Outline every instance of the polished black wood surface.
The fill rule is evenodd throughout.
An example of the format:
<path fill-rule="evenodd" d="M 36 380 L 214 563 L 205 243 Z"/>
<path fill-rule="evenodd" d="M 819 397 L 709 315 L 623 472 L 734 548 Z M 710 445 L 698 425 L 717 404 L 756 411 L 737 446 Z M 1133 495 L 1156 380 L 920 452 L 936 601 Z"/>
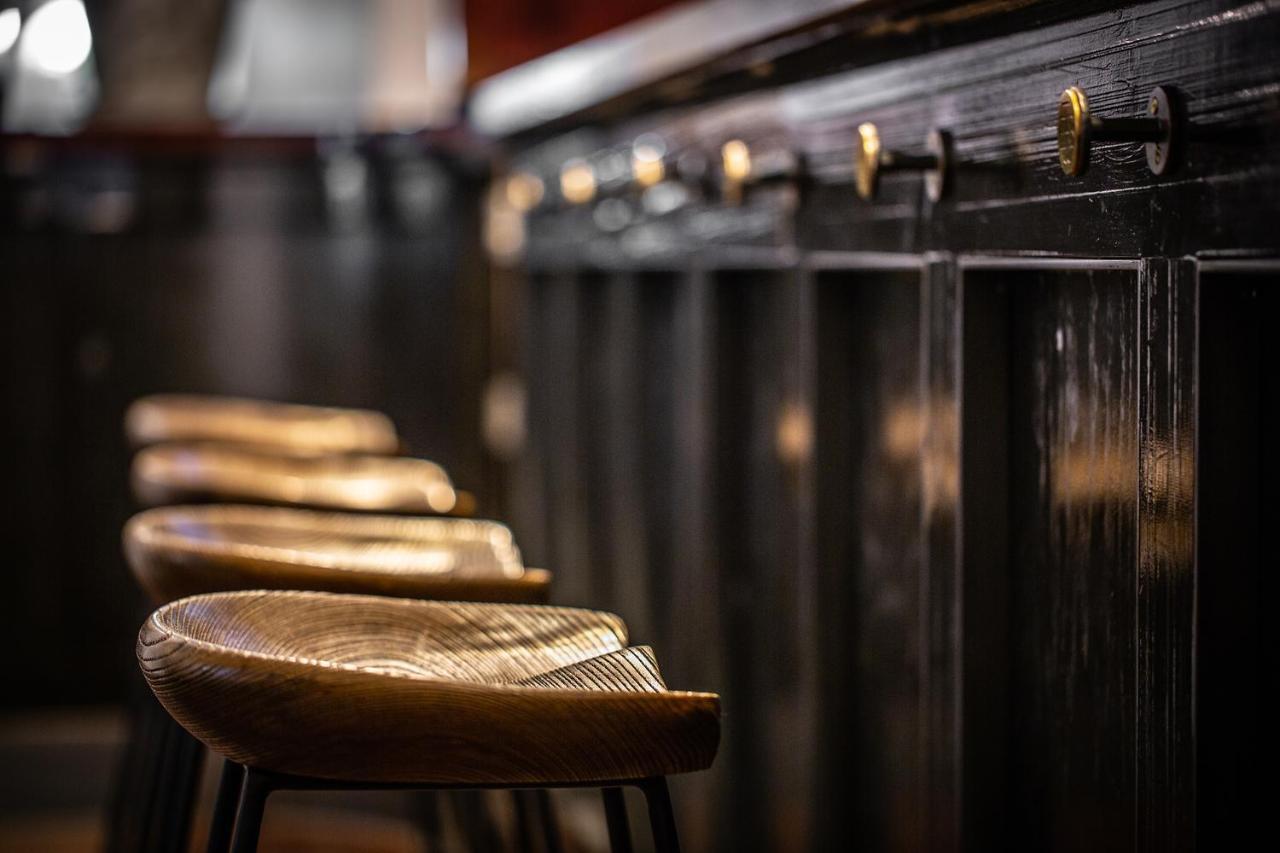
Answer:
<path fill-rule="evenodd" d="M 1134 755 L 1108 746 L 1134 741 L 1136 703 L 1120 699 L 1135 696 L 1136 631 L 1117 635 L 1117 626 L 1132 622 L 1136 604 L 1133 576 L 1139 517 L 1132 488 L 1138 477 L 1137 432 L 1137 291 L 1133 269 L 998 275 L 1010 301 L 1008 433 L 1009 517 L 1007 584 L 1007 760 L 1003 809 L 1007 836 L 1043 848 L 1061 844 L 1072 850 L 1101 841 L 1107 849 L 1131 849 L 1134 835 Z"/>
<path fill-rule="evenodd" d="M 1219 215 L 1207 229 L 1192 212 L 1267 208 L 1276 176 L 1271 50 L 1280 33 L 1280 20 L 1266 5 L 1225 2 L 1163 2 L 1075 17 L 1037 29 L 990 36 L 966 47 L 894 57 L 894 61 L 832 75 L 832 68 L 809 68 L 810 80 L 724 99 L 698 108 L 673 108 L 585 128 L 519 149 L 512 164 L 554 177 L 563 160 L 627 146 L 642 132 L 660 133 L 677 154 L 696 151 L 715 159 L 724 140 L 741 138 L 756 152 L 791 151 L 804 163 L 798 186 L 764 185 L 748 191 L 742 209 L 707 198 L 661 216 L 638 215 L 629 229 L 599 230 L 587 205 L 532 216 L 528 261 L 537 265 L 662 265 L 716 257 L 805 252 L 1024 252 L 1103 257 L 1258 252 L 1274 243 L 1273 229 L 1263 217 Z M 1188 121 L 1184 161 L 1163 179 L 1152 178 L 1141 145 L 1117 143 L 1098 146 L 1092 167 L 1081 179 L 1064 176 L 1058 164 L 1055 115 L 1058 96 L 1067 85 L 1083 86 L 1100 115 L 1140 115 L 1154 86 L 1174 86 L 1186 102 Z M 918 151 L 934 126 L 952 132 L 955 147 L 952 191 L 941 204 L 924 200 L 921 176 L 911 172 L 886 175 L 876 203 L 865 203 L 853 191 L 853 143 L 858 123 L 877 123 L 886 147 Z M 1063 13 L 1056 4 L 1046 3 L 1045 16 Z"/>
<path fill-rule="evenodd" d="M 1195 679 L 1196 838 L 1201 848 L 1244 846 L 1265 829 L 1265 792 L 1253 781 L 1262 778 L 1275 739 L 1263 722 L 1263 702 L 1272 665 L 1265 626 L 1268 604 L 1275 592 L 1275 581 L 1265 569 L 1262 534 L 1270 509 L 1264 486 L 1277 478 L 1277 455 L 1265 438 L 1276 433 L 1275 407 L 1266 404 L 1280 395 L 1280 383 L 1266 350 L 1267 327 L 1280 306 L 1277 270 L 1212 271 L 1202 277 L 1198 358 L 1200 403 L 1198 425 L 1199 450 L 1196 465 L 1198 516 L 1195 543 L 1197 565 Z"/>
<path fill-rule="evenodd" d="M 662 647 L 672 677 L 712 684 L 727 698 L 723 748 L 716 769 L 675 792 L 705 807 L 682 809 L 689 848 L 730 850 L 1177 850 L 1227 847 L 1259 827 L 1258 772 L 1265 608 L 1260 529 L 1263 486 L 1273 469 L 1262 402 L 1275 387 L 1264 343 L 1280 260 L 1280 125 L 1275 112 L 1280 9 L 1238 2 L 1033 3 L 864 5 L 799 33 L 790 31 L 523 131 L 509 141 L 501 168 L 528 170 L 545 178 L 552 199 L 526 216 L 525 248 L 493 290 L 523 333 L 494 352 L 529 381 L 529 441 L 504 471 L 506 507 L 532 561 L 556 566 L 564 601 L 614 608 Z M 1152 176 L 1140 144 L 1100 143 L 1083 178 L 1061 173 L 1054 122 L 1058 96 L 1067 85 L 1083 86 L 1099 115 L 1141 115 L 1155 85 L 1175 87 L 1187 107 L 1185 157 L 1170 175 Z M 605 187 L 595 203 L 571 206 L 556 198 L 555 173 L 572 156 L 604 164 L 644 132 L 662 136 L 673 160 L 695 154 L 711 165 L 712 181 L 686 184 L 688 201 L 659 213 L 634 190 Z M 852 188 L 854 128 L 869 120 L 891 148 L 917 152 L 934 126 L 952 133 L 956 163 L 949 195 L 929 202 L 919 173 L 886 173 L 877 200 L 863 201 Z M 747 186 L 740 205 L 722 199 L 713 184 L 719 147 L 730 138 L 800 163 L 795 176 Z M 640 502 L 618 485 L 637 479 Z M 669 621 L 652 616 L 670 599 Z"/>

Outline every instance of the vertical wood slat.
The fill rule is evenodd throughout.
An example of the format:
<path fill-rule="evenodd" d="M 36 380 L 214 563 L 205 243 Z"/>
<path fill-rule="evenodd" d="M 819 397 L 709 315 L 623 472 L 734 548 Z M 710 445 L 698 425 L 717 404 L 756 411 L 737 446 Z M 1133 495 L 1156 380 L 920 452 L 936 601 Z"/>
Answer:
<path fill-rule="evenodd" d="M 684 485 L 683 470 L 676 465 L 678 416 L 685 391 L 683 366 L 676 313 L 680 295 L 690 286 L 679 274 L 655 273 L 640 276 L 637 282 L 639 331 L 635 356 L 638 371 L 636 378 L 638 400 L 634 430 L 637 437 L 641 469 L 635 487 L 641 496 L 642 530 L 649 614 L 648 620 L 657 648 L 670 649 L 676 634 L 671 611 L 673 581 L 678 561 L 685 557 L 676 550 L 678 520 L 681 516 L 680 490 Z"/>
<path fill-rule="evenodd" d="M 609 514 L 597 561 L 606 561 L 610 566 L 611 584 L 609 602 L 626 619 L 633 644 L 654 642 L 653 610 L 651 603 L 642 480 L 644 473 L 641 416 L 644 363 L 640 362 L 642 334 L 640 282 L 633 275 L 615 274 L 605 284 L 604 322 L 607 333 L 602 362 L 606 388 L 601 396 L 603 435 L 593 438 L 602 446 L 603 480 Z"/>
<path fill-rule="evenodd" d="M 715 327 L 709 277 L 697 271 L 681 286 L 676 305 L 677 392 L 676 429 L 676 461 L 678 477 L 672 492 L 677 507 L 675 554 L 679 555 L 672 583 L 673 597 L 670 603 L 673 625 L 702 629 L 698 631 L 678 630 L 674 651 L 681 674 L 700 683 L 722 684 L 724 680 L 724 650 L 718 647 L 708 648 L 699 641 L 703 637 L 721 637 L 720 583 L 711 547 L 711 507 L 715 496 L 710 486 L 714 437 L 713 411 L 711 405 L 714 363 L 711 345 Z"/>
<path fill-rule="evenodd" d="M 669 579 L 671 597 L 666 606 L 671 632 L 670 652 L 662 659 L 670 661 L 672 683 L 718 686 L 725 683 L 726 651 L 721 643 L 724 632 L 719 605 L 722 594 L 711 543 L 711 521 L 714 426 L 712 402 L 715 322 L 710 277 L 703 271 L 690 271 L 676 286 L 672 316 L 674 409 L 672 413 L 674 442 L 671 492 L 674 526 L 671 552 L 674 556 Z M 719 759 L 710 772 L 676 780 L 676 791 L 687 805 L 698 804 L 681 810 L 681 840 L 689 850 L 725 849 L 736 834 L 723 792 L 724 765 Z"/>
<path fill-rule="evenodd" d="M 935 851 L 957 850 L 960 842 L 960 768 L 961 635 L 960 584 L 962 576 L 958 521 L 960 478 L 960 324 L 957 271 L 954 259 L 945 256 L 927 260 L 921 275 L 921 403 L 924 422 L 921 452 L 921 535 L 924 551 L 920 566 L 920 773 L 922 781 L 922 848 Z"/>
<path fill-rule="evenodd" d="M 798 653 L 791 741 L 796 769 L 802 777 L 791 781 L 793 796 L 806 806 L 790 827 L 795 849 L 813 850 L 816 829 L 812 806 L 816 793 L 815 756 L 819 748 L 817 730 L 820 699 L 818 689 L 820 669 L 825 661 L 818 639 L 817 609 L 819 569 L 816 552 L 816 473 L 815 440 L 816 386 L 822 379 L 817 370 L 817 283 L 811 271 L 797 272 L 797 307 L 798 311 L 795 390 L 797 411 L 803 416 L 806 446 L 795 464 L 794 477 L 797 496 L 796 561 L 794 568 L 796 587 L 795 611 L 796 641 Z"/>
<path fill-rule="evenodd" d="M 1138 327 L 1139 353 L 1139 490 L 1138 499 L 1135 792 L 1138 850 L 1193 850 L 1195 812 L 1193 702 L 1195 551 L 1195 457 L 1197 272 L 1194 261 L 1183 259 L 1146 259 L 1140 270 Z"/>
<path fill-rule="evenodd" d="M 964 851 L 1008 849 L 1004 813 L 1007 782 L 1006 754 L 1009 662 L 1008 652 L 1009 510 L 1009 311 L 1007 291 L 998 285 L 962 279 L 959 284 L 960 360 L 960 464 L 959 547 L 961 612 L 960 616 L 961 814 L 959 820 Z"/>
<path fill-rule="evenodd" d="M 544 279 L 538 306 L 538 325 L 543 336 L 539 362 L 542 433 L 546 502 L 545 515 L 548 568 L 555 572 L 554 598 L 558 603 L 584 605 L 591 604 L 590 549 L 587 515 L 588 510 L 583 471 L 582 426 L 579 419 L 581 333 L 578 283 L 573 275 L 558 274 Z"/>
<path fill-rule="evenodd" d="M 1137 552 L 1138 415 L 1139 283 L 1135 270 L 1047 270 L 1010 280 L 1013 396 L 1010 410 L 1013 440 L 1011 474 L 1010 669 L 1009 765 L 1014 768 L 1008 789 L 1016 844 L 1073 850 L 1132 849 L 1135 837 L 1134 784 L 1136 605 L 1134 570 Z"/>
<path fill-rule="evenodd" d="M 751 314 L 752 414 L 750 511 L 754 570 L 752 618 L 756 640 L 757 691 L 765 704 L 757 725 L 762 739 L 760 760 L 763 773 L 758 795 L 769 804 L 767 849 L 782 851 L 807 851 L 806 829 L 811 758 L 803 744 L 813 742 L 806 710 L 804 658 L 813 651 L 801 643 L 805 635 L 801 628 L 804 572 L 804 469 L 809 463 L 811 416 L 805 395 L 806 346 L 805 287 L 790 268 L 768 273 L 752 285 L 757 289 Z"/>
<path fill-rule="evenodd" d="M 1133 569 L 1137 552 L 1138 278 L 1125 270 L 1043 268 L 1002 271 L 966 270 L 962 288 L 962 493 L 961 532 L 963 611 L 963 846 L 970 851 L 1054 844 L 1062 849 L 1132 849 L 1134 835 L 1133 772 L 1136 604 Z"/>
<path fill-rule="evenodd" d="M 511 455 L 489 464 L 490 482 L 495 491 L 484 505 L 494 518 L 507 520 L 514 531 L 526 564 L 541 567 L 547 562 L 545 510 L 545 444 L 541 439 L 544 420 L 540 417 L 541 389 L 537 384 L 543 375 L 538 360 L 545 338 L 537 324 L 540 316 L 536 309 L 543 276 L 495 267 L 490 272 L 490 324 L 487 337 L 490 345 L 490 390 L 495 379 L 513 383 L 509 390 L 524 394 L 523 400 L 486 401 L 485 405 L 523 405 L 523 433 L 518 444 L 505 450 Z M 486 411 L 486 417 L 503 413 Z"/>
<path fill-rule="evenodd" d="M 711 279 L 715 322 L 713 497 L 710 509 L 716 569 L 719 579 L 722 642 L 725 649 L 724 701 L 740 709 L 727 727 L 721 746 L 727 809 L 722 818 L 746 846 L 769 843 L 772 816 L 765 807 L 763 779 L 772 775 L 770 721 L 775 703 L 772 687 L 773 666 L 786 630 L 774 583 L 786 512 L 771 429 L 782 395 L 778 325 L 783 319 L 782 289 L 774 278 L 757 270 L 718 270 Z M 760 624 L 775 623 L 775 631 L 759 631 Z"/>
<path fill-rule="evenodd" d="M 620 435 L 615 404 L 621 401 L 615 389 L 615 370 L 618 360 L 614 355 L 619 329 L 614 325 L 613 296 L 615 277 L 607 272 L 579 272 L 575 279 L 576 356 L 571 367 L 576 371 L 576 395 L 572 400 L 579 450 L 573 476 L 580 501 L 581 527 L 586 550 L 574 570 L 580 574 L 588 600 L 608 609 L 617 610 L 619 605 L 615 576 L 613 531 L 619 512 L 612 483 L 615 466 L 614 452 L 625 443 L 625 436 Z"/>
<path fill-rule="evenodd" d="M 928 427 L 923 397 L 920 267 L 900 265 L 893 269 L 827 269 L 817 275 L 815 301 L 814 472 L 815 645 L 821 658 L 816 685 L 818 697 L 812 849 L 924 849 L 925 751 L 922 747 L 922 647 L 923 509 L 921 452 Z"/>
<path fill-rule="evenodd" d="M 1228 272 L 1202 266 L 1198 297 L 1196 461 L 1195 716 L 1196 838 L 1201 849 L 1246 849 L 1262 836 L 1271 818 L 1266 806 L 1272 792 L 1259 782 L 1271 761 L 1263 704 L 1271 651 L 1264 637 L 1276 574 L 1265 569 L 1263 532 L 1269 508 L 1263 494 L 1277 479 L 1277 455 L 1271 450 L 1277 419 L 1266 401 L 1280 398 L 1280 381 L 1271 365 L 1268 332 L 1280 306 L 1280 261 L 1275 260 Z"/>
<path fill-rule="evenodd" d="M 857 706 L 852 697 L 857 657 L 850 646 L 857 631 L 857 606 L 848 584 L 842 585 L 840 579 L 850 577 L 855 561 L 850 532 L 856 518 L 847 477 L 854 466 L 853 409 L 849 397 L 855 385 L 851 344 L 858 339 L 850 325 L 854 312 L 848 304 L 850 296 L 843 288 L 849 286 L 829 272 L 814 275 L 814 369 L 818 378 L 813 389 L 814 453 L 823 462 L 813 471 L 815 623 L 814 643 L 823 650 L 822 663 L 816 670 L 815 690 L 819 699 L 815 712 L 816 738 L 830 755 L 849 755 L 858 739 Z M 815 849 L 844 849 L 857 837 L 873 849 L 876 840 L 860 826 L 862 813 L 858 799 L 848 795 L 856 789 L 852 780 L 856 768 L 838 768 L 830 761 L 814 760 L 815 785 L 811 840 Z"/>

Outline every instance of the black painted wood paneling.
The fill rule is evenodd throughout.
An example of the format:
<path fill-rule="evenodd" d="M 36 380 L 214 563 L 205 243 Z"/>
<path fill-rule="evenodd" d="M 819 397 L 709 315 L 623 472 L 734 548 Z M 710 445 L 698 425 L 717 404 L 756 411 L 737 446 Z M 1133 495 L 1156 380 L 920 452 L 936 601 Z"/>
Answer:
<path fill-rule="evenodd" d="M 1135 755 L 1138 847 L 1145 850 L 1188 850 L 1193 849 L 1195 812 L 1194 677 L 1195 502 L 1197 287 L 1195 262 L 1185 259 L 1146 259 L 1140 268 L 1138 340 L 1139 424 L 1136 709 Z"/>
<path fill-rule="evenodd" d="M 833 759 L 816 762 L 814 845 L 820 849 L 840 849 L 862 844 L 873 849 L 908 850 L 921 848 L 921 633 L 919 629 L 923 551 L 919 525 L 923 502 L 919 455 L 924 428 L 919 353 L 921 303 L 918 270 L 825 272 L 817 278 L 815 441 L 817 629 L 815 654 L 819 657 L 817 750 Z"/>
<path fill-rule="evenodd" d="M 1279 177 L 1273 46 L 1280 37 L 1280 12 L 1271 3 L 1161 0 L 1101 11 L 1040 4 L 1044 26 L 991 31 L 978 41 L 847 70 L 840 64 L 810 67 L 810 79 L 694 107 L 676 107 L 551 140 L 519 151 L 514 164 L 554 178 L 564 158 L 626 148 L 641 133 L 660 133 L 676 153 L 695 153 L 714 164 L 723 141 L 738 138 L 758 153 L 781 150 L 800 158 L 803 174 L 796 186 L 762 186 L 749 190 L 744 207 L 727 206 L 695 189 L 693 203 L 674 212 L 646 216 L 632 193 L 621 196 L 635 211 L 630 226 L 616 232 L 597 228 L 588 209 L 551 207 L 531 217 L 529 264 L 565 265 L 580 257 L 598 265 L 655 264 L 724 254 L 727 247 L 808 251 L 1030 253 L 1101 257 L 1179 256 L 1202 252 L 1264 252 L 1275 247 L 1274 231 L 1265 217 L 1228 215 L 1233 211 L 1270 209 Z M 1056 108 L 1060 93 L 1069 85 L 1083 86 L 1099 116 L 1140 115 L 1155 85 L 1176 87 L 1185 101 L 1189 119 L 1183 160 L 1172 173 L 1158 178 L 1149 172 L 1141 144 L 1100 142 L 1084 177 L 1065 177 L 1057 161 Z M 852 191 L 853 149 L 858 123 L 876 122 L 887 148 L 919 152 L 931 127 L 945 129 L 954 137 L 954 178 L 949 196 L 936 204 L 926 201 L 919 173 L 885 174 L 879 199 L 868 204 Z"/>
<path fill-rule="evenodd" d="M 793 797 L 805 766 L 796 764 L 794 749 L 802 673 L 797 622 L 800 500 L 793 469 L 803 426 L 796 423 L 799 395 L 797 361 L 799 290 L 788 272 L 725 271 L 714 274 L 715 348 L 714 490 L 709 500 L 720 585 L 719 601 L 726 694 L 739 710 L 726 723 L 722 770 L 727 786 L 722 825 L 738 824 L 735 834 L 746 844 L 763 849 L 783 849 L 794 842 L 795 824 L 805 807 Z"/>
<path fill-rule="evenodd" d="M 716 769 L 677 788 L 690 849 L 1083 850 L 1216 849 L 1251 832 L 1260 686 L 1265 679 L 1259 510 L 1271 463 L 1260 402 L 1275 391 L 1261 332 L 1274 289 L 1280 161 L 1276 159 L 1279 8 L 1275 3 L 1161 0 L 1133 5 L 1018 3 L 996 15 L 881 16 L 878 27 L 842 21 L 709 61 L 687 88 L 638 93 L 632 104 L 669 104 L 639 114 L 605 103 L 569 135 L 540 128 L 516 144 L 511 162 L 552 179 L 565 157 L 625 153 L 639 133 L 660 133 L 674 152 L 714 160 L 724 140 L 745 139 L 756 156 L 795 156 L 800 175 L 747 188 L 740 204 L 721 200 L 712 186 L 687 182 L 687 205 L 649 213 L 638 190 L 606 191 L 613 220 L 593 206 L 544 206 L 529 217 L 524 267 L 554 278 L 593 268 L 613 287 L 604 316 L 607 389 L 595 398 L 618 411 L 584 418 L 615 430 L 638 418 L 645 432 L 604 454 L 619 471 L 638 459 L 646 477 L 642 533 L 629 512 L 609 518 L 601 541 L 643 543 L 648 575 L 622 603 L 645 597 L 674 682 L 725 693 L 725 743 Z M 1086 176 L 1067 179 L 1056 162 L 1056 99 L 1069 84 L 1083 85 L 1099 115 L 1140 114 L 1154 85 L 1177 86 L 1191 116 L 1180 168 L 1157 179 L 1136 144 L 1100 143 Z M 853 132 L 873 120 L 889 148 L 918 151 L 930 127 L 951 131 L 958 163 L 950 196 L 930 203 L 918 173 L 886 174 L 876 201 L 858 199 L 851 186 Z M 782 436 L 808 436 L 788 459 Z M 537 334 L 568 333 L 550 320 Z"/>
<path fill-rule="evenodd" d="M 1050 850 L 1131 849 L 1134 842 L 1134 734 L 1137 495 L 1137 290 L 1132 272 L 1037 273 L 1009 283 L 1012 336 L 1010 351 L 1010 530 L 1009 585 L 1008 774 L 1006 812 L 1015 844 Z"/>
<path fill-rule="evenodd" d="M 1200 849 L 1237 848 L 1255 843 L 1266 826 L 1265 768 L 1275 743 L 1261 714 L 1272 664 L 1267 651 L 1266 612 L 1276 586 L 1265 569 L 1262 537 L 1268 505 L 1265 485 L 1275 481 L 1277 457 L 1267 437 L 1276 433 L 1275 409 L 1266 405 L 1280 393 L 1268 351 L 1266 326 L 1276 314 L 1280 266 L 1274 264 L 1247 271 L 1209 271 L 1202 274 L 1199 294 L 1197 459 L 1196 464 L 1195 774 L 1196 792 L 1195 837 Z"/>

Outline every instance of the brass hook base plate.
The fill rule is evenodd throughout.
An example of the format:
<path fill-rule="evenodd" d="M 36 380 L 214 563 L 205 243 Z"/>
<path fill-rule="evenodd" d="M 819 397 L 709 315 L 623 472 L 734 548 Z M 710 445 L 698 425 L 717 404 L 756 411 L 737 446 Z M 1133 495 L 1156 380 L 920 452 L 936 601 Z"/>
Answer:
<path fill-rule="evenodd" d="M 1088 161 L 1088 131 L 1089 109 L 1087 97 L 1082 89 L 1072 85 L 1062 93 L 1059 101 L 1057 117 L 1057 129 L 1059 161 L 1063 172 L 1069 176 L 1077 176 L 1083 173 Z"/>
<path fill-rule="evenodd" d="M 952 141 L 951 136 L 947 131 L 932 129 L 927 136 L 926 151 L 936 159 L 936 166 L 925 171 L 924 178 L 926 193 L 929 200 L 935 203 L 941 200 L 948 188 L 950 174 Z"/>
<path fill-rule="evenodd" d="M 856 188 L 859 196 L 871 202 L 877 195 L 881 171 L 919 170 L 923 172 L 927 197 L 932 202 L 940 201 L 948 187 L 951 155 L 951 137 L 947 132 L 935 129 L 926 137 L 926 155 L 908 155 L 900 152 L 883 150 L 877 126 L 872 123 L 863 123 L 858 128 L 857 144 L 854 150 L 854 171 Z"/>
<path fill-rule="evenodd" d="M 1148 114 L 1152 117 L 1162 120 L 1166 130 L 1164 137 L 1161 141 L 1146 143 L 1145 150 L 1147 163 L 1151 172 L 1157 176 L 1165 174 L 1174 167 L 1178 129 L 1181 119 L 1179 111 L 1180 106 L 1176 96 L 1164 87 L 1155 87 L 1148 100 Z"/>

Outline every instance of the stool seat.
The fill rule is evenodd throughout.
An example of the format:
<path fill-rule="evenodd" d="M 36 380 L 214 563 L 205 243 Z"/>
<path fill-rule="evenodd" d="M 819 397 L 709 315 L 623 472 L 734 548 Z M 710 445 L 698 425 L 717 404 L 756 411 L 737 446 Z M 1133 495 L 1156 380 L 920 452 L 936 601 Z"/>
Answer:
<path fill-rule="evenodd" d="M 155 694 L 175 719 L 212 749 L 241 764 L 268 772 L 362 784 L 542 786 L 639 779 L 704 769 L 712 763 L 719 738 L 719 701 L 717 695 L 667 691 L 650 650 L 626 647 L 626 627 L 616 615 L 570 608 L 441 602 L 310 592 L 242 592 L 199 595 L 157 609 L 140 631 L 137 647 L 139 663 Z"/>
<path fill-rule="evenodd" d="M 139 501 L 149 506 L 212 500 L 345 510 L 436 515 L 456 513 L 462 509 L 458 494 L 443 468 L 432 461 L 413 458 L 349 455 L 306 457 L 282 455 L 253 448 L 219 443 L 177 443 L 145 447 L 135 455 L 132 466 L 133 488 Z"/>
<path fill-rule="evenodd" d="M 399 452 L 401 441 L 391 420 L 380 412 L 358 409 L 311 406 L 240 398 L 190 394 L 156 394 L 137 399 L 126 411 L 125 430 L 130 443 L 136 447 L 165 442 L 214 440 L 258 446 L 293 455 L 348 453 L 393 454 Z"/>
<path fill-rule="evenodd" d="M 155 508 L 136 515 L 124 526 L 124 549 L 134 575 L 157 604 L 205 592 L 257 589 L 300 589 L 450 600 L 538 603 L 547 600 L 551 573 L 524 567 L 510 529 L 498 522 L 449 518 L 416 518 L 327 512 L 259 506 L 207 505 Z"/>

